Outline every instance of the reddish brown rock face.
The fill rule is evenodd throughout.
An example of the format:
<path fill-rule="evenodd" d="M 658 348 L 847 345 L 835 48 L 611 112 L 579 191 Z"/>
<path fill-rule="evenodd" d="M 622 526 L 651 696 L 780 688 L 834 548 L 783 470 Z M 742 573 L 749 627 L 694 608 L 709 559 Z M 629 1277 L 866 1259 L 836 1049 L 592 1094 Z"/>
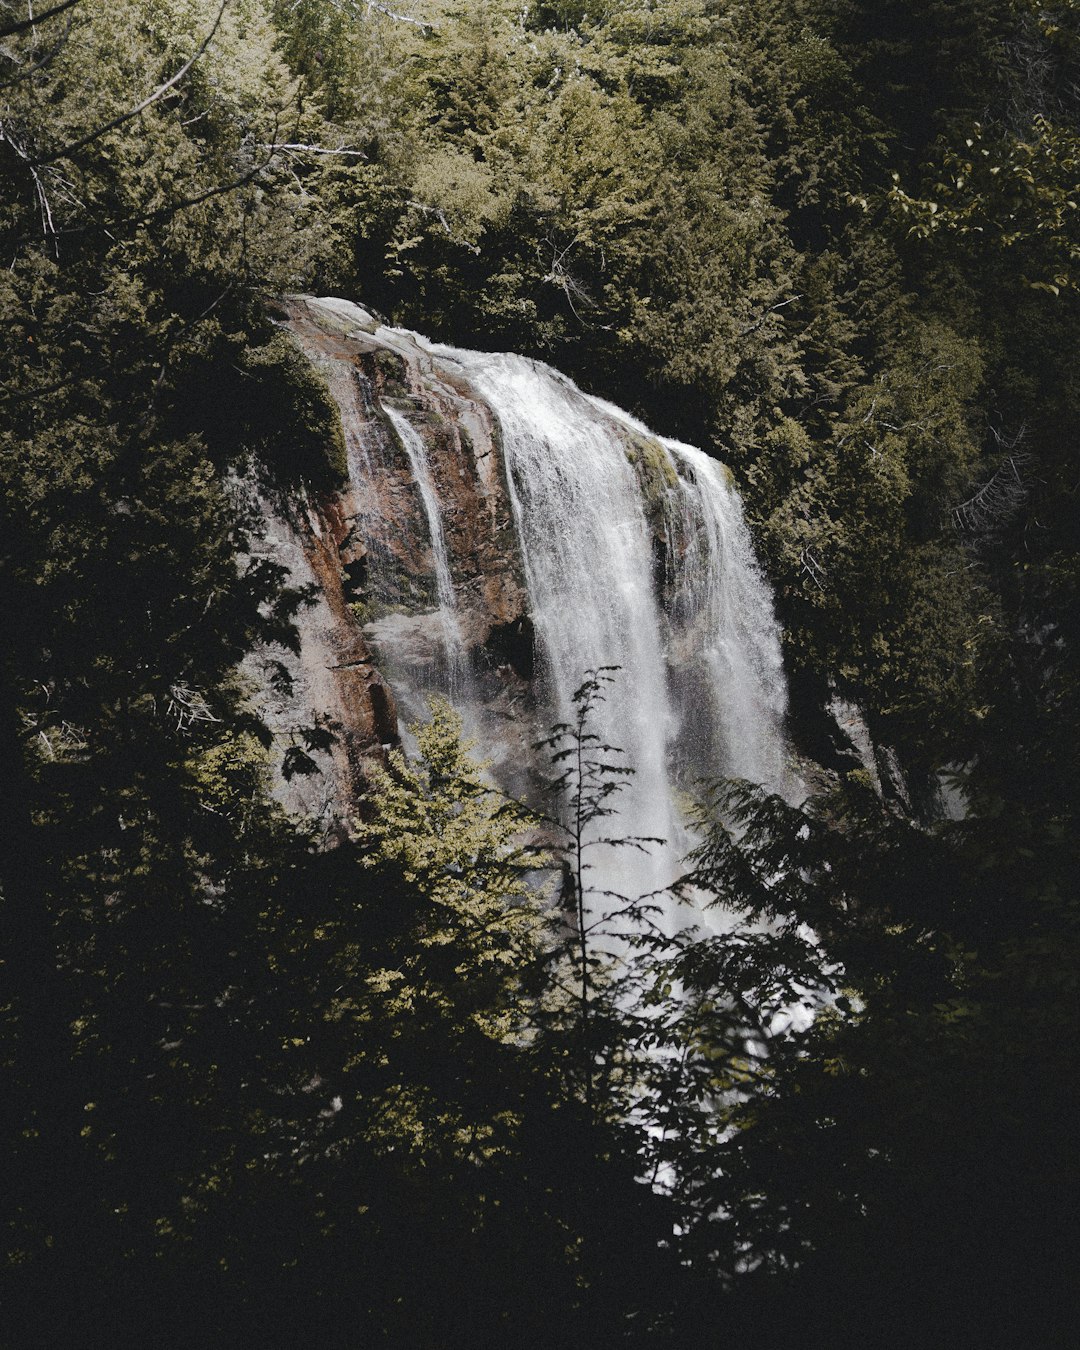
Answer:
<path fill-rule="evenodd" d="M 365 766 L 399 741 L 399 726 L 423 715 L 425 693 L 468 690 L 466 700 L 492 725 L 521 719 L 534 667 L 533 640 L 497 430 L 490 412 L 459 377 L 435 365 L 427 353 L 401 333 L 358 327 L 355 310 L 341 316 L 299 298 L 288 301 L 288 327 L 327 382 L 342 416 L 350 479 L 338 492 L 264 506 L 268 550 L 289 566 L 294 584 L 315 584 L 315 602 L 298 616 L 300 655 L 288 663 L 299 688 L 291 709 L 279 709 L 279 738 L 302 721 L 303 705 L 336 734 L 332 751 L 314 756 L 325 782 L 284 785 L 281 795 L 293 807 L 345 820 L 354 815 L 364 788 Z M 403 436 L 411 428 L 422 441 L 432 488 L 437 493 L 444 554 L 452 574 L 457 668 L 450 669 L 443 616 L 436 588 L 432 527 Z"/>

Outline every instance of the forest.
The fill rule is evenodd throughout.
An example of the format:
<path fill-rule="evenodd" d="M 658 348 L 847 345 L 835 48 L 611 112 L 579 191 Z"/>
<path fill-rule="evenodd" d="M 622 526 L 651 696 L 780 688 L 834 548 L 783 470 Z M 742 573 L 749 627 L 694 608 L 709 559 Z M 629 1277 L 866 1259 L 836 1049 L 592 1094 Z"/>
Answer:
<path fill-rule="evenodd" d="M 183 1346 L 513 1350 L 1066 1347 L 1080 1337 L 1080 887 L 1080 369 L 1080 3 L 1063 0 L 0 0 L 0 1168 L 0 1344 L 13 1350 Z M 261 519 L 237 483 L 256 480 L 283 501 L 328 502 L 342 476 L 341 430 L 324 384 L 281 327 L 282 302 L 292 295 L 343 296 L 434 341 L 531 357 L 729 467 L 781 625 L 791 741 L 811 772 L 800 800 L 735 777 L 703 783 L 677 890 L 731 919 L 662 933 L 645 896 L 589 894 L 588 848 L 620 831 L 618 805 L 632 771 L 596 729 L 620 672 L 583 670 L 570 718 L 546 729 L 551 811 L 497 790 L 450 700 L 371 771 L 351 828 L 331 840 L 280 799 L 281 755 L 247 671 L 254 651 L 294 652 L 312 596 L 260 542 Z M 831 698 L 855 708 L 897 769 L 892 781 L 829 754 L 820 713 Z M 284 771 L 305 775 L 333 733 L 316 720 L 294 729 Z M 586 901 L 637 924 L 616 957 L 595 934 Z"/>

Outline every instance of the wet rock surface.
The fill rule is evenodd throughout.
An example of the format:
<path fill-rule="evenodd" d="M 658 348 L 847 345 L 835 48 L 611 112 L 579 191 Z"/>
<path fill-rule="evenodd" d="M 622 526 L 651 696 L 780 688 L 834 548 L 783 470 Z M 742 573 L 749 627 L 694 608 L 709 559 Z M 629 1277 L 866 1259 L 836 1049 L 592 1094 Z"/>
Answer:
<path fill-rule="evenodd" d="M 464 683 L 486 753 L 519 759 L 528 746 L 522 716 L 535 666 L 533 640 L 496 422 L 462 375 L 442 367 L 406 334 L 387 329 L 352 305 L 295 297 L 285 303 L 285 325 L 326 380 L 342 415 L 350 479 L 339 491 L 282 500 L 262 496 L 258 507 L 264 519 L 262 550 L 289 570 L 290 584 L 311 587 L 313 602 L 297 615 L 299 653 L 260 654 L 248 664 L 278 744 L 301 744 L 296 728 L 314 719 L 334 733 L 332 749 L 307 751 L 319 773 L 293 775 L 278 791 L 288 806 L 341 826 L 356 814 L 370 764 L 399 742 L 403 727 L 424 714 L 426 696 L 435 691 L 460 696 Z M 415 431 L 423 444 L 441 515 L 442 542 L 453 577 L 455 624 L 461 648 L 451 661 L 435 581 L 432 530 L 402 432 Z M 295 685 L 288 698 L 275 692 L 265 670 L 279 659 Z"/>

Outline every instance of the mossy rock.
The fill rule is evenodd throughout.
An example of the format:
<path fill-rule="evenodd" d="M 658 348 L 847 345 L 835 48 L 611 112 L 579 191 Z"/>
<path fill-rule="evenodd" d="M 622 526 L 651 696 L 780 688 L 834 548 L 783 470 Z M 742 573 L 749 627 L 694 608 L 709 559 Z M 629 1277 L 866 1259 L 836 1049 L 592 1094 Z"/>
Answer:
<path fill-rule="evenodd" d="M 627 442 L 625 453 L 628 461 L 634 468 L 644 497 L 647 513 L 652 514 L 661 509 L 666 494 L 677 486 L 678 477 L 670 455 L 662 443 L 656 438 L 631 430 L 626 432 Z"/>
<path fill-rule="evenodd" d="M 381 348 L 373 352 L 373 359 L 382 393 L 391 398 L 397 399 L 410 400 L 412 395 L 407 376 L 407 366 L 403 357 L 387 349 Z"/>
<path fill-rule="evenodd" d="M 363 613 L 362 623 L 368 623 L 392 613 L 414 614 L 428 612 L 437 605 L 437 585 L 434 576 L 426 574 L 417 575 L 406 572 L 394 560 L 373 558 L 368 587 L 363 594 L 349 603 L 354 613 Z"/>
<path fill-rule="evenodd" d="M 279 330 L 263 345 L 244 351 L 242 369 L 249 378 L 244 420 L 252 447 L 281 487 L 291 487 L 302 483 L 323 491 L 340 487 L 348 478 L 347 454 L 339 411 L 324 378 L 287 333 Z"/>
<path fill-rule="evenodd" d="M 355 336 L 359 333 L 374 334 L 380 326 L 378 320 L 364 311 L 362 316 L 345 314 L 332 309 L 320 306 L 308 310 L 309 316 L 328 334 L 347 338 Z"/>

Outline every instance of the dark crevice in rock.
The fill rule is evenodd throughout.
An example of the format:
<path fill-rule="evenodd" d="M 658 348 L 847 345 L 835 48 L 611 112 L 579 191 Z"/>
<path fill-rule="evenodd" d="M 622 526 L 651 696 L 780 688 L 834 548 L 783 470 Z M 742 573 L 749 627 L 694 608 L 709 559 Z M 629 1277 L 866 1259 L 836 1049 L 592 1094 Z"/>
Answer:
<path fill-rule="evenodd" d="M 535 632 L 531 619 L 525 614 L 510 621 L 493 626 L 485 643 L 485 653 L 492 664 L 496 666 L 509 665 L 522 680 L 531 681 L 535 671 Z"/>

